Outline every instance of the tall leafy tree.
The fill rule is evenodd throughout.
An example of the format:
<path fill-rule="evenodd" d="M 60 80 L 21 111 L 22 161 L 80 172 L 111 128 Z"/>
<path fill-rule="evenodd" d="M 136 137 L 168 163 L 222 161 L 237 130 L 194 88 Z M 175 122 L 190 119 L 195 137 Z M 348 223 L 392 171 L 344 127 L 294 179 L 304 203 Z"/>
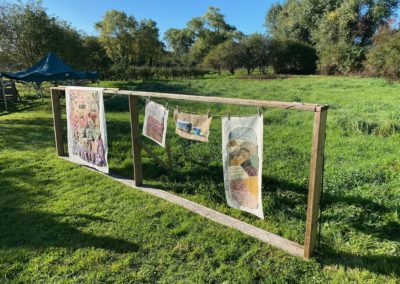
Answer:
<path fill-rule="evenodd" d="M 159 30 L 156 25 L 156 22 L 152 20 L 141 20 L 138 26 L 135 37 L 135 47 L 137 51 L 136 58 L 136 62 L 140 65 L 144 65 L 144 64 L 152 66 L 154 63 L 158 62 L 161 58 L 164 47 L 159 38 Z"/>
<path fill-rule="evenodd" d="M 288 39 L 302 41 L 309 43 L 313 41 L 311 34 L 314 29 L 318 28 L 318 23 L 325 13 L 337 7 L 337 3 L 344 0 L 287 0 L 282 4 L 276 4 L 271 6 L 266 15 L 265 22 L 268 32 L 274 39 L 284 40 Z"/>
<path fill-rule="evenodd" d="M 33 65 L 42 57 L 50 51 L 57 53 L 67 62 L 71 64 L 75 67 L 79 66 L 83 57 L 81 53 L 82 43 L 82 39 L 80 33 L 74 29 L 66 22 L 55 17 L 49 16 L 39 1 L 29 1 L 25 3 L 21 2 L 14 3 L 2 2 L 0 9 L 0 58 L 8 61 L 0 65 L 5 65 L 11 69 L 22 69 Z"/>
<path fill-rule="evenodd" d="M 282 40 L 292 39 L 310 43 L 316 46 L 320 62 L 320 70 L 327 73 L 331 73 L 338 72 L 342 73 L 355 71 L 361 68 L 366 48 L 372 43 L 372 37 L 376 31 L 378 26 L 387 22 L 400 0 L 286 0 L 283 4 L 279 4 L 272 7 L 268 12 L 266 16 L 266 24 L 268 31 L 274 38 Z"/>
<path fill-rule="evenodd" d="M 382 0 L 378 1 L 368 0 L 347 0 L 342 3 L 335 9 L 325 14 L 319 22 L 319 27 L 312 32 L 318 54 L 320 58 L 319 66 L 321 71 L 325 73 L 345 73 L 359 71 L 362 67 L 362 63 L 365 58 L 367 47 L 372 44 L 372 37 L 377 30 L 378 26 L 387 22 L 392 14 L 394 9 L 398 3 L 398 0 Z"/>
<path fill-rule="evenodd" d="M 108 55 L 114 64 L 118 64 L 122 67 L 131 64 L 142 65 L 146 64 L 151 65 L 155 64 L 160 58 L 163 51 L 163 45 L 159 39 L 159 31 L 156 25 L 156 22 L 152 20 L 141 20 L 139 23 L 133 16 L 129 16 L 124 12 L 115 10 L 111 10 L 106 12 L 106 13 L 102 20 L 95 25 L 96 29 L 100 32 L 99 39 L 106 50 Z"/>
<path fill-rule="evenodd" d="M 236 39 L 244 35 L 237 31 L 236 28 L 226 23 L 225 16 L 221 13 L 219 8 L 213 7 L 209 7 L 205 14 L 200 17 L 194 17 L 188 22 L 186 28 L 181 30 L 177 29 L 171 29 L 166 32 L 165 37 L 169 47 L 176 54 L 182 56 L 187 56 L 194 63 L 200 63 L 211 49 L 231 38 Z"/>
<path fill-rule="evenodd" d="M 111 10 L 106 12 L 102 20 L 95 24 L 95 28 L 100 32 L 99 39 L 101 43 L 105 48 L 108 55 L 113 62 L 119 64 L 128 64 L 134 61 L 136 54 L 136 50 L 134 50 L 134 42 L 138 24 L 136 20 L 133 16 L 129 16 L 124 12 L 115 10 Z"/>
<path fill-rule="evenodd" d="M 229 39 L 224 42 L 218 45 L 211 50 L 205 57 L 203 61 L 203 66 L 210 67 L 218 71 L 218 73 L 221 73 L 221 69 L 227 69 L 233 75 L 236 69 L 241 66 L 242 51 L 239 44 L 231 39 Z"/>
<path fill-rule="evenodd" d="M 369 75 L 378 76 L 383 76 L 392 79 L 400 79 L 400 29 L 393 29 L 388 25 L 384 25 L 380 27 L 378 32 L 374 35 L 373 40 L 373 44 L 367 55 L 367 59 L 365 63 L 365 69 Z"/>
<path fill-rule="evenodd" d="M 265 67 L 269 65 L 269 54 L 271 50 L 269 44 L 268 39 L 260 34 L 255 33 L 243 39 L 240 44 L 242 52 L 241 53 L 241 59 L 243 67 L 245 67 L 247 71 L 247 74 L 251 74 L 256 68 L 260 68 L 260 70 L 265 74 Z"/>
<path fill-rule="evenodd" d="M 193 30 L 187 28 L 181 29 L 173 29 L 166 30 L 164 37 L 164 41 L 165 40 L 169 48 L 171 49 L 176 60 L 187 63 L 187 55 L 189 52 L 190 48 L 193 44 L 195 40 L 195 34 Z"/>
<path fill-rule="evenodd" d="M 101 75 L 109 70 L 107 69 L 111 66 L 111 61 L 107 54 L 105 49 L 97 37 L 93 36 L 86 36 L 83 40 L 83 51 L 85 55 L 85 69 L 99 71 Z"/>

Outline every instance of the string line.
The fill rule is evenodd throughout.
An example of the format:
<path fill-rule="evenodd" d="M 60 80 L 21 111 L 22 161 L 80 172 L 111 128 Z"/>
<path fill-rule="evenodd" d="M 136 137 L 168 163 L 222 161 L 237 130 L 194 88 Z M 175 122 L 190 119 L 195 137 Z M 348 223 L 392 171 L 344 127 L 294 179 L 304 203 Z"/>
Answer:
<path fill-rule="evenodd" d="M 297 103 L 295 103 L 291 105 L 282 109 L 278 109 L 266 110 L 265 111 L 263 107 L 258 107 L 263 115 L 268 114 L 266 115 L 283 110 L 287 110 L 299 104 Z M 241 115 L 235 115 L 229 114 L 229 112 L 226 114 L 212 114 L 212 112 L 210 112 L 210 116 L 215 117 L 229 117 L 227 116 L 234 117 L 245 117 L 250 115 L 251 114 Z M 179 111 L 197 115 L 207 115 L 207 111 L 206 113 L 200 113 L 189 110 L 182 110 L 179 106 Z M 174 111 L 178 108 L 174 108 L 168 107 L 168 103 L 167 102 L 166 107 L 167 109 L 171 111 Z M 150 101 L 150 97 L 144 97 L 144 98 L 146 102 Z"/>

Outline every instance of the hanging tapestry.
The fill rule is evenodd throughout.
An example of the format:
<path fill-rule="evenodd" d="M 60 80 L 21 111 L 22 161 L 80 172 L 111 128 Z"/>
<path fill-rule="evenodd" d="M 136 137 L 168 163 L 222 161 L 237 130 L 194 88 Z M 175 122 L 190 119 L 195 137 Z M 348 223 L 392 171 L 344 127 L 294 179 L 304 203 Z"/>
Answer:
<path fill-rule="evenodd" d="M 209 130 L 212 118 L 208 115 L 197 115 L 188 113 L 180 112 L 177 108 L 174 112 L 174 116 L 176 127 L 176 134 L 184 138 L 197 141 L 208 142 Z"/>
<path fill-rule="evenodd" d="M 163 106 L 152 101 L 147 101 L 145 109 L 145 116 L 143 130 L 143 135 L 151 139 L 163 147 L 165 147 L 166 133 L 167 127 L 168 113 L 168 109 Z"/>
<path fill-rule="evenodd" d="M 222 148 L 225 192 L 228 205 L 256 215 L 263 219 L 264 217 L 262 207 L 261 187 L 262 179 L 262 162 L 263 140 L 263 116 L 258 116 L 222 118 Z"/>
<path fill-rule="evenodd" d="M 105 113 L 103 99 L 103 88 L 66 87 L 66 94 L 67 125 L 68 135 L 68 150 L 71 161 L 91 167 L 103 172 L 108 173 L 109 171 L 107 159 L 108 151 Z"/>

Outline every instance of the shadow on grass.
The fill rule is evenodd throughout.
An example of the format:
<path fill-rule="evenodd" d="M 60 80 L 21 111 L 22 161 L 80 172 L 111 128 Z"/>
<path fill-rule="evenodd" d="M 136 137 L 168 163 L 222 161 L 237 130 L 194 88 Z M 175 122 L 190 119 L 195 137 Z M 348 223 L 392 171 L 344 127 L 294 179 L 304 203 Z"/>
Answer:
<path fill-rule="evenodd" d="M 92 222 L 100 223 L 109 222 L 108 220 L 89 215 L 77 214 L 52 214 L 45 212 L 27 210 L 27 211 L 11 207 L 4 207 L 0 212 L 1 219 L 0 226 L 1 235 L 0 236 L 0 242 L 2 247 L 30 247 L 34 248 L 63 247 L 76 249 L 84 247 L 90 248 L 92 247 L 104 249 L 120 253 L 138 251 L 138 244 L 115 238 L 106 236 L 100 236 L 83 232 L 81 228 L 89 226 Z"/>
<path fill-rule="evenodd" d="M 321 252 L 318 257 L 318 261 L 324 266 L 331 265 L 342 265 L 348 268 L 359 269 L 365 269 L 375 273 L 392 276 L 400 277 L 400 256 L 374 255 L 360 255 L 339 251 L 334 249 L 328 245 L 324 244 L 321 248 Z"/>
<path fill-rule="evenodd" d="M 43 149 L 47 147 L 51 146 L 54 140 L 53 127 L 53 123 L 52 119 L 40 118 L 36 118 L 34 119 L 24 119 L 2 120 L 0 123 L 0 129 L 1 135 L 4 135 L 4 139 L 9 142 L 6 143 L 6 148 L 12 150 L 37 149 Z"/>
<path fill-rule="evenodd" d="M 55 189 L 57 181 L 56 179 L 50 179 L 38 178 L 35 172 L 26 167 L 13 170 L 11 175 L 0 175 L 0 246 L 4 248 L 26 247 L 35 248 L 63 247 L 77 249 L 84 247 L 90 248 L 94 247 L 112 251 L 119 253 L 125 253 L 139 250 L 138 244 L 107 236 L 101 236 L 88 233 L 83 231 L 82 228 L 89 227 L 94 223 L 105 223 L 112 222 L 108 219 L 85 214 L 60 214 L 43 211 L 33 210 L 32 208 L 39 207 L 43 207 L 43 203 L 52 198 L 54 193 L 50 190 L 45 191 L 41 185 L 43 183 L 53 183 Z M 7 164 L 20 163 L 23 159 L 14 160 L 8 158 L 1 170 L 7 169 Z M 27 191 L 25 188 L 25 184 L 30 184 L 33 190 Z"/>
<path fill-rule="evenodd" d="M 39 100 L 24 100 L 23 102 L 17 103 L 8 102 L 7 105 L 8 109 L 6 111 L 2 102 L 0 102 L 1 107 L 0 110 L 0 116 L 3 116 L 8 115 L 13 113 L 17 113 L 27 111 L 33 111 L 38 109 L 45 104 L 45 103 Z"/>

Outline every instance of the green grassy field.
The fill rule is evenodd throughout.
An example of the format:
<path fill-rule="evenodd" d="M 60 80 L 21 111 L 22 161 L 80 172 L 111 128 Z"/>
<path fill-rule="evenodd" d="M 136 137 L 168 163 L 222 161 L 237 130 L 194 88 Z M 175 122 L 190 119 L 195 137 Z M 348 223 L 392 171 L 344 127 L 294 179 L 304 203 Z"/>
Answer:
<path fill-rule="evenodd" d="M 238 232 L 216 224 L 179 207 L 124 186 L 105 177 L 56 157 L 50 103 L 28 98 L 23 104 L 12 106 L 10 113 L 0 111 L 0 282 L 169 282 L 223 282 L 227 283 L 282 282 L 371 282 L 398 283 L 400 275 L 400 149 L 400 84 L 378 79 L 312 76 L 292 77 L 264 81 L 211 76 L 204 79 L 138 82 L 102 82 L 101 86 L 129 89 L 231 97 L 319 103 L 329 104 L 326 149 L 325 181 L 322 201 L 321 234 L 317 257 L 309 262 L 299 259 Z M 183 140 L 174 134 L 173 122 L 170 118 L 167 138 L 172 150 L 174 169 L 172 176 L 148 156 L 142 157 L 145 183 L 167 190 L 300 243 L 304 242 L 306 203 L 313 113 L 268 109 L 264 111 L 263 203 L 265 220 L 228 207 L 224 195 L 221 150 L 221 115 L 257 114 L 256 108 L 174 102 L 169 100 L 169 106 L 198 113 L 206 112 L 209 108 L 214 115 L 209 144 Z M 132 178 L 130 130 L 127 97 L 113 96 L 105 99 L 109 145 L 110 170 Z M 165 160 L 167 156 L 162 148 L 143 137 L 142 141 Z M 140 101 L 142 115 L 144 101 Z"/>

